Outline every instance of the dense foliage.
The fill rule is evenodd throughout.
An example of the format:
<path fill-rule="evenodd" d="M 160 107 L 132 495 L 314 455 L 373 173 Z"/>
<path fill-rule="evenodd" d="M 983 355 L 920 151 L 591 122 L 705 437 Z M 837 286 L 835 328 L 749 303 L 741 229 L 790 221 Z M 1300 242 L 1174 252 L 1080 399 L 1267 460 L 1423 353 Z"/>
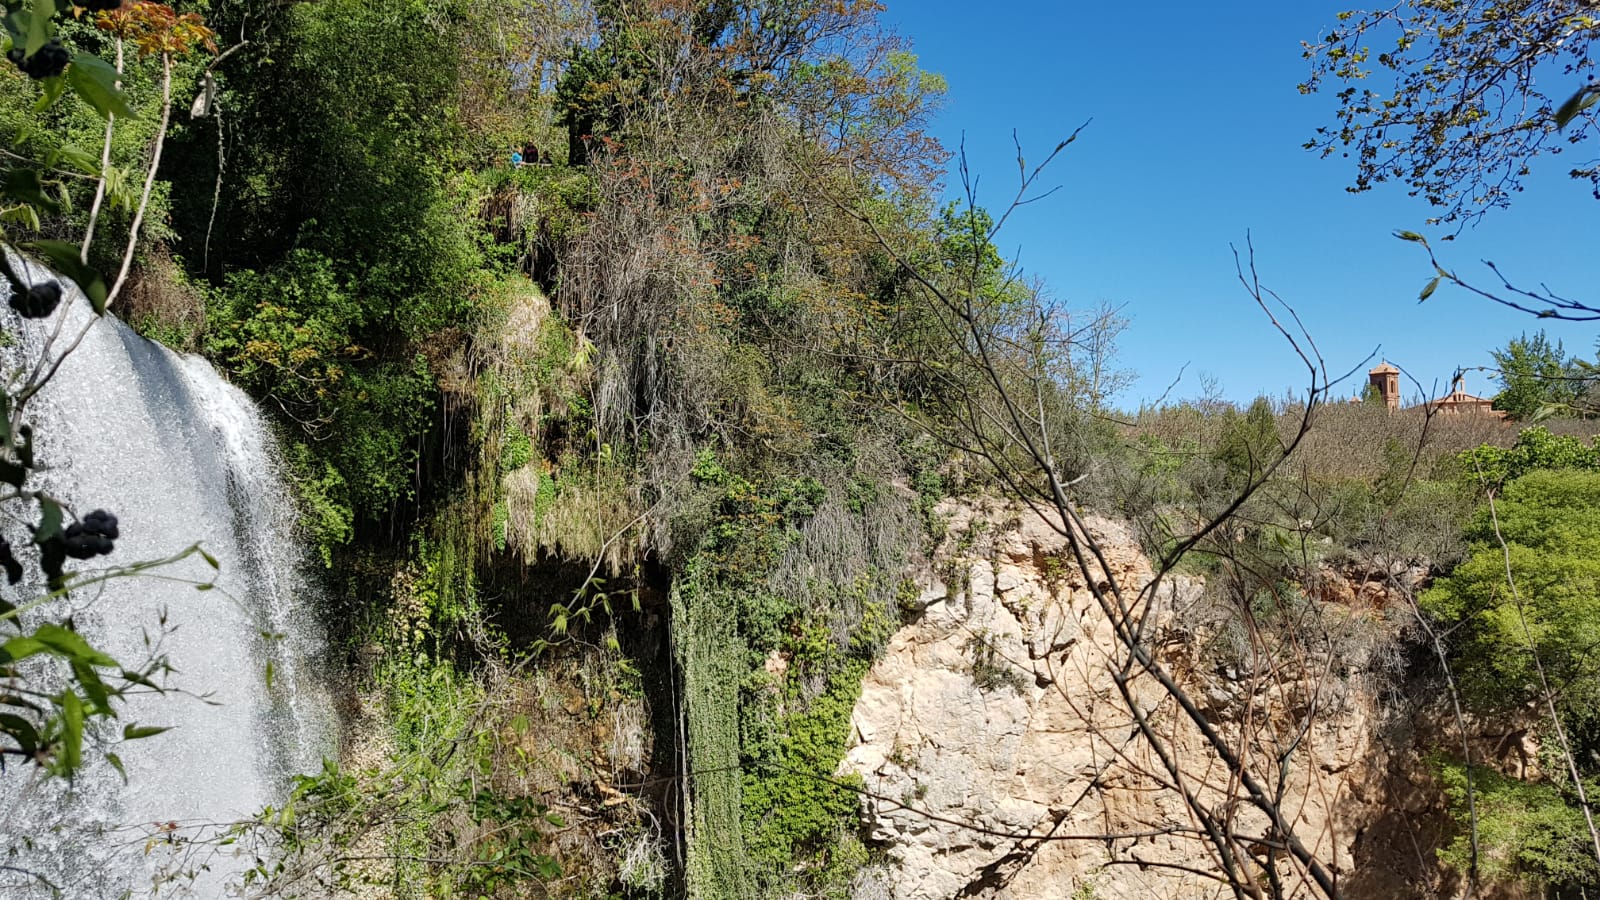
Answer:
<path fill-rule="evenodd" d="M 1465 532 L 1472 543 L 1467 558 L 1421 597 L 1422 608 L 1455 633 L 1453 666 L 1469 699 L 1480 708 L 1504 715 L 1521 708 L 1539 709 L 1543 776 L 1530 781 L 1507 778 L 1489 769 L 1472 766 L 1476 822 L 1468 821 L 1468 768 L 1457 759 L 1440 762 L 1455 817 L 1465 826 L 1442 858 L 1463 870 L 1470 864 L 1468 835 L 1475 830 L 1484 855 L 1478 861 L 1487 875 L 1570 888 L 1592 883 L 1600 872 L 1583 807 L 1600 786 L 1600 771 L 1594 763 L 1600 744 L 1600 673 L 1592 650 L 1600 639 L 1600 570 L 1594 562 L 1600 547 L 1600 452 L 1578 440 L 1554 438 L 1542 429 L 1529 429 L 1509 452 L 1485 448 L 1470 453 L 1473 477 L 1504 479 L 1491 502 L 1480 508 Z"/>
<path fill-rule="evenodd" d="M 1488 767 L 1472 767 L 1470 781 L 1467 766 L 1440 758 L 1435 767 L 1449 799 L 1458 830 L 1455 840 L 1440 852 L 1440 859 L 1461 872 L 1476 868 L 1486 878 L 1499 883 L 1534 882 L 1561 890 L 1582 890 L 1600 877 L 1600 865 L 1595 862 L 1584 817 L 1566 784 L 1526 780 L 1505 776 Z M 1469 834 L 1476 827 L 1482 850 L 1474 859 Z M 1476 819 L 1468 813 L 1469 782 L 1477 810 Z"/>
<path fill-rule="evenodd" d="M 337 638 L 385 648 L 382 665 L 356 664 L 376 676 L 397 724 L 418 718 L 406 684 L 486 677 L 507 656 L 549 671 L 584 661 L 611 623 L 671 616 L 670 653 L 631 647 L 660 688 L 642 693 L 659 736 L 684 728 L 688 743 L 613 766 L 601 783 L 636 778 L 682 752 L 694 766 L 686 797 L 654 807 L 639 796 L 611 809 L 637 841 L 593 849 L 578 868 L 616 888 L 659 882 L 660 816 L 687 832 L 682 874 L 694 893 L 743 897 L 793 884 L 841 892 L 861 857 L 849 791 L 831 784 L 856 689 L 891 622 L 902 561 L 920 543 L 927 503 L 905 498 L 897 479 L 933 489 L 937 460 L 880 401 L 927 372 L 894 361 L 937 350 L 946 326 L 919 301 L 883 241 L 957 272 L 971 253 L 997 287 L 1005 281 L 984 217 L 967 223 L 931 212 L 932 179 L 943 154 L 919 129 L 944 86 L 878 26 L 872 2 L 627 3 L 556 12 L 539 3 L 210 3 L 215 28 L 238 42 L 215 72 L 214 115 L 189 120 L 172 135 L 166 270 L 149 256 L 146 330 L 204 350 L 280 416 L 309 529 L 331 569 Z M 406 845 L 442 861 L 413 877 L 476 892 L 512 891 L 515 878 L 480 884 L 470 861 L 490 849 L 450 833 Z M 460 813 L 458 783 L 402 734 L 393 748 L 398 765 L 427 765 L 435 790 L 392 797 L 404 822 Z M 329 771 L 298 793 L 346 829 L 363 773 Z M 491 752 L 478 763 L 497 771 L 495 809 L 514 809 L 545 775 L 513 772 Z M 544 880 L 540 860 L 543 825 L 529 833 L 517 877 Z M 282 838 L 312 859 L 327 843 L 297 827 Z M 488 714 L 458 726 L 480 734 L 515 724 Z M 771 657 L 787 660 L 788 678 L 764 676 Z M 434 577 L 443 553 L 461 576 Z"/>
<path fill-rule="evenodd" d="M 1493 399 L 1493 407 L 1518 420 L 1535 420 L 1553 415 L 1592 416 L 1595 410 L 1589 398 L 1595 379 L 1593 364 L 1565 351 L 1560 340 L 1552 344 L 1542 330 L 1531 338 L 1524 334 L 1512 340 L 1503 348 L 1491 352 L 1502 388 Z"/>
<path fill-rule="evenodd" d="M 1593 471 L 1538 469 L 1507 482 L 1492 510 L 1481 509 L 1466 531 L 1474 549 L 1467 558 L 1423 597 L 1424 606 L 1442 621 L 1464 625 L 1456 642 L 1465 662 L 1458 669 L 1465 683 L 1484 698 L 1509 707 L 1542 696 L 1534 660 L 1538 658 L 1569 722 L 1577 725 L 1600 710 L 1600 675 L 1589 649 L 1600 635 L 1593 632 L 1600 622 L 1594 553 L 1600 532 L 1595 504 L 1600 478 Z"/>

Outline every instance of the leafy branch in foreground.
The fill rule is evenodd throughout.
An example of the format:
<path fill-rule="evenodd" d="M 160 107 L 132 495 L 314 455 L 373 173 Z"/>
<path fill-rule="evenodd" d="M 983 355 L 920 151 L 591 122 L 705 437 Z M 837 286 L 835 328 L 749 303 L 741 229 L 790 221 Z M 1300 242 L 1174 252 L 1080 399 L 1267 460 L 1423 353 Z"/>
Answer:
<path fill-rule="evenodd" d="M 1543 319 L 1583 322 L 1600 320 L 1600 307 L 1590 302 L 1565 296 L 1542 284 L 1536 289 L 1520 287 L 1512 283 L 1492 261 L 1484 260 L 1484 264 L 1500 282 L 1500 286 L 1486 288 L 1467 280 L 1441 263 L 1433 247 L 1424 235 L 1409 230 L 1399 230 L 1394 233 L 1400 240 L 1420 244 L 1427 253 L 1436 274 L 1423 288 L 1419 296 L 1419 302 L 1424 302 L 1433 295 L 1441 283 L 1449 283 L 1503 306 Z"/>
<path fill-rule="evenodd" d="M 1317 94 L 1329 80 L 1338 82 L 1336 124 L 1320 127 L 1304 147 L 1325 156 L 1355 156 L 1356 176 L 1350 192 L 1364 191 L 1389 180 L 1399 181 L 1439 211 L 1432 223 L 1474 221 L 1489 209 L 1508 206 L 1536 156 L 1582 151 L 1598 133 L 1591 107 L 1600 97 L 1589 83 L 1558 106 L 1543 86 L 1554 82 L 1561 97 L 1594 74 L 1593 41 L 1600 36 L 1600 14 L 1584 0 L 1470 0 L 1448 3 L 1406 0 L 1384 8 L 1341 12 L 1334 28 L 1302 46 L 1312 71 L 1299 91 Z M 1600 158 L 1590 156 L 1571 165 L 1569 176 L 1588 181 L 1600 198 Z"/>
<path fill-rule="evenodd" d="M 72 777 L 84 762 L 83 748 L 92 721 L 118 719 L 117 703 L 139 693 L 167 694 L 172 690 L 162 680 L 173 671 L 157 640 L 139 666 L 130 668 L 94 646 L 74 629 L 71 617 L 59 619 L 49 615 L 57 603 L 75 591 L 85 591 L 118 579 L 144 575 L 198 554 L 215 570 L 216 560 L 196 544 L 168 557 L 81 575 L 70 573 L 53 576 L 53 589 L 19 605 L 0 596 L 0 674 L 0 724 L 0 772 L 8 757 L 36 765 L 52 776 Z M 104 525 L 106 514 L 98 510 L 58 532 L 51 542 L 71 548 L 75 559 L 97 555 L 110 537 L 84 529 Z M 122 731 L 123 742 L 161 734 L 165 728 L 129 724 Z M 114 751 L 106 751 L 105 759 L 121 773 L 124 764 Z M 43 621 L 29 627 L 24 620 L 35 611 L 47 613 Z M 20 576 L 20 564 L 6 566 L 9 582 L 13 572 Z M 194 583 L 199 590 L 214 589 L 214 581 Z M 51 564 L 41 547 L 41 567 Z M 7 544 L 3 557 L 16 563 Z M 167 628 L 164 620 L 159 623 L 164 636 Z"/>

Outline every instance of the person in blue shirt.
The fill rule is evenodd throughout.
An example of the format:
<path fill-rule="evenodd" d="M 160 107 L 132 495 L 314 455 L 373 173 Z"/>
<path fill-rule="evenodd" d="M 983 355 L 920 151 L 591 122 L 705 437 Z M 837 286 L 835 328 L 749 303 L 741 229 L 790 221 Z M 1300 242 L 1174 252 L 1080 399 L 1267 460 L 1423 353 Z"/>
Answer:
<path fill-rule="evenodd" d="M 523 165 L 524 158 L 519 149 L 513 149 L 511 156 L 511 162 L 514 167 L 519 167 Z"/>

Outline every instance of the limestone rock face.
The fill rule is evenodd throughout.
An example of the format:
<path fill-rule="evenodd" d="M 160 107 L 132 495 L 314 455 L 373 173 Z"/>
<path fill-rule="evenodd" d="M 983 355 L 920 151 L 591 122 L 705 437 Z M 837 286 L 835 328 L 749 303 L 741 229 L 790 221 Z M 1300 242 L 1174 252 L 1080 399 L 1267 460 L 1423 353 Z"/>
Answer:
<path fill-rule="evenodd" d="M 1160 784 L 1162 762 L 1135 732 L 1128 708 L 1111 675 L 1110 662 L 1122 658 L 1111 629 L 1058 531 L 1030 511 L 948 503 L 949 535 L 922 580 L 921 617 L 898 632 L 867 677 L 853 715 L 853 743 L 842 769 L 862 775 L 869 793 L 861 809 L 872 839 L 884 847 L 893 864 L 885 876 L 896 900 L 966 897 L 1036 898 L 1207 897 L 1218 894 L 1218 882 L 1163 863 L 1210 871 L 1214 865 L 1180 794 Z M 1358 824 L 1370 814 L 1361 792 L 1369 729 L 1364 706 L 1350 700 L 1315 718 L 1298 765 L 1291 768 L 1285 805 L 1303 842 L 1320 842 L 1319 856 L 1348 868 Z M 1270 707 L 1307 702 L 1308 685 L 1263 679 L 1246 664 L 1200 671 L 1184 617 L 1203 587 L 1197 580 L 1169 576 L 1149 602 L 1148 641 L 1221 731 L 1237 736 L 1245 720 L 1271 725 Z M 1133 679 L 1129 691 L 1170 736 L 1174 756 L 1207 803 L 1226 802 L 1227 775 L 1190 724 L 1172 715 L 1172 702 L 1148 676 Z M 1088 525 L 1105 550 L 1107 569 L 1131 600 L 1151 579 L 1150 566 L 1126 527 L 1096 519 Z M 1266 819 L 1238 803 L 1236 833 L 1265 834 Z M 1271 728 L 1253 727 L 1252 740 Z"/>

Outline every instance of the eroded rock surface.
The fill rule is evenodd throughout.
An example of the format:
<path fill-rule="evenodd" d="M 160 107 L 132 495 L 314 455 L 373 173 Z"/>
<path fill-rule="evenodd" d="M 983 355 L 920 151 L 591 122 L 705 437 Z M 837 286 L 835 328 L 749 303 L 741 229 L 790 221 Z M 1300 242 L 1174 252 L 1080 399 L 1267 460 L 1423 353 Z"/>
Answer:
<path fill-rule="evenodd" d="M 1175 865 L 1206 871 L 1214 868 L 1180 794 L 1157 782 L 1163 765 L 1136 732 L 1107 664 L 1121 656 L 1105 617 L 1070 558 L 1063 537 L 1037 516 L 1012 509 L 948 504 L 949 536 L 925 578 L 920 619 L 899 631 L 866 679 L 853 718 L 854 736 L 844 769 L 862 775 L 871 794 L 862 809 L 873 839 L 885 846 L 894 865 L 887 876 L 893 896 L 902 900 L 960 897 L 1204 897 L 1218 894 L 1219 883 Z M 1235 736 L 1251 721 L 1252 750 L 1294 717 L 1272 712 L 1315 701 L 1321 709 L 1305 739 L 1301 764 L 1291 768 L 1285 805 L 1302 840 L 1347 871 L 1359 825 L 1370 817 L 1373 799 L 1363 794 L 1370 729 L 1367 708 L 1352 691 L 1333 702 L 1330 682 L 1261 677 L 1248 663 L 1201 668 L 1198 636 L 1185 621 L 1201 592 L 1198 581 L 1179 577 L 1162 582 L 1150 615 L 1151 643 L 1220 730 Z M 1173 705 L 1150 677 L 1135 679 L 1131 691 L 1167 733 L 1179 764 L 1208 802 L 1225 802 L 1226 774 L 1192 726 L 1170 715 Z M 1150 567 L 1129 530 L 1110 521 L 1090 521 L 1115 579 L 1130 595 L 1150 582 Z M 1237 804 L 1236 834 L 1264 834 L 1266 819 L 1245 804 Z"/>

